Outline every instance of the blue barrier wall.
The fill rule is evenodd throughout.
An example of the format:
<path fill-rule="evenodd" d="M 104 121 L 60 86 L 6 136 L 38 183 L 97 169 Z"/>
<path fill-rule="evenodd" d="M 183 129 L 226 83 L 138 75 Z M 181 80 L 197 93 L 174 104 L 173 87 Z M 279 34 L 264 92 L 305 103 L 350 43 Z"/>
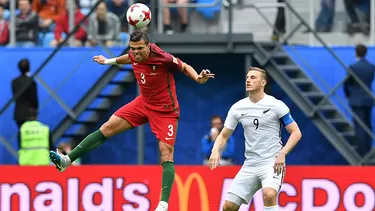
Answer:
<path fill-rule="evenodd" d="M 200 140 L 203 135 L 209 131 L 210 117 L 215 114 L 225 117 L 231 105 L 245 96 L 244 89 L 244 57 L 239 55 L 177 55 L 182 59 L 192 65 L 199 71 L 204 68 L 208 68 L 216 73 L 216 78 L 205 85 L 198 85 L 181 73 L 175 74 L 178 97 L 181 107 L 181 117 L 177 139 L 175 159 L 178 164 L 200 164 L 203 159 L 201 152 Z M 40 76 L 44 80 L 50 85 L 69 106 L 74 106 L 106 68 L 91 62 L 92 55 L 100 54 L 107 55 L 99 49 L 64 49 L 50 62 Z M 346 164 L 343 159 L 315 127 L 293 103 L 277 85 L 272 85 L 272 93 L 278 98 L 284 100 L 290 108 L 304 135 L 303 139 L 287 159 L 288 164 Z M 101 147 L 86 155 L 83 160 L 84 163 L 110 163 L 135 164 L 137 160 L 136 130 L 132 130 L 111 138 Z M 17 63 L 20 58 L 28 57 L 31 61 L 33 71 L 51 53 L 51 49 L 18 49 L 6 50 L 0 49 L 0 61 L 2 65 L 2 76 L 0 80 L 0 107 L 11 97 L 10 84 L 11 80 L 18 75 Z M 49 95 L 43 87 L 38 83 L 39 98 L 41 109 L 40 120 L 54 128 L 66 113 Z M 158 164 L 158 157 L 157 142 L 147 124 L 145 130 L 145 164 Z M 13 111 L 13 105 L 6 113 L 0 116 L 0 135 L 15 143 L 16 125 L 12 119 Z M 244 143 L 241 126 L 238 126 L 234 134 L 236 141 L 236 154 L 235 161 L 239 163 L 243 162 Z M 124 93 L 111 112 L 107 114 L 107 118 L 118 108 L 133 99 L 136 95 L 136 86 L 134 82 L 131 87 Z M 7 151 L 0 144 L 0 163 L 11 164 L 16 162 Z M 284 143 L 288 135 L 284 129 L 283 135 Z M 113 49 L 118 53 L 123 49 Z M 99 126 L 107 119 L 103 119 Z M 76 69 L 72 74 L 71 69 Z"/>
<path fill-rule="evenodd" d="M 54 58 L 48 63 L 39 75 L 40 79 L 46 82 L 51 89 L 71 108 L 82 98 L 92 85 L 103 73 L 108 68 L 92 62 L 92 56 L 100 54 L 106 54 L 99 48 L 92 48 L 88 49 L 80 48 L 67 48 L 58 52 Z M 18 61 L 23 58 L 29 58 L 31 65 L 32 74 L 52 52 L 54 49 L 44 48 L 26 48 L 22 49 L 18 48 L 0 48 L 0 57 L 1 71 L 0 88 L 1 92 L 0 97 L 0 107 L 4 106 L 7 101 L 11 99 L 11 81 L 20 75 L 18 68 Z M 39 120 L 47 124 L 53 129 L 65 116 L 65 112 L 55 99 L 52 98 L 45 87 L 38 83 L 38 92 L 40 111 Z M 16 148 L 16 136 L 18 128 L 13 119 L 14 104 L 8 108 L 4 114 L 0 115 L 0 135 L 11 142 L 11 143 Z M 0 147 L 0 163 L 15 163 L 15 161 L 7 151 Z M 115 55 L 119 54 L 124 50 L 121 48 L 113 48 L 112 50 Z"/>

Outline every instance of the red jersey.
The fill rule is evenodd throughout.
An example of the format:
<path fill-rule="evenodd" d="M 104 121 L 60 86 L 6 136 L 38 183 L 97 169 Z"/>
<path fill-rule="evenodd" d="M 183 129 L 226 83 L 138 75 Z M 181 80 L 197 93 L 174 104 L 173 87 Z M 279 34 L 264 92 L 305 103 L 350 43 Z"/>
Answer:
<path fill-rule="evenodd" d="M 158 111 L 163 112 L 179 111 L 179 106 L 176 93 L 175 80 L 174 82 L 173 72 L 177 70 L 181 70 L 182 66 L 181 60 L 168 53 L 164 51 L 156 45 L 150 42 L 150 54 L 146 61 L 138 64 L 131 52 L 129 53 L 129 57 L 132 62 L 132 65 L 135 76 L 140 87 L 141 96 L 145 103 L 147 108 Z"/>

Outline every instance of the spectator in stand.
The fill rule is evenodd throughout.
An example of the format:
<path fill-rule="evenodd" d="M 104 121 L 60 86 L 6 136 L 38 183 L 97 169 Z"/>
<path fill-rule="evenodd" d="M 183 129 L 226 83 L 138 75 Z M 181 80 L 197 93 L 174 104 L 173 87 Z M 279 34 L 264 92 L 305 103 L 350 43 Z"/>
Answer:
<path fill-rule="evenodd" d="M 202 149 L 203 154 L 204 158 L 203 164 L 207 165 L 210 157 L 213 146 L 217 137 L 220 133 L 221 130 L 223 129 L 224 125 L 223 119 L 218 115 L 214 115 L 211 119 L 211 129 L 209 133 L 208 133 L 201 139 Z M 220 164 L 223 165 L 233 165 L 233 159 L 235 151 L 235 142 L 233 137 L 230 137 L 227 142 L 225 146 L 221 152 L 221 157 Z"/>
<path fill-rule="evenodd" d="M 125 17 L 126 17 L 126 12 L 128 8 L 128 5 L 126 1 L 124 0 L 106 0 L 107 10 L 117 15 L 120 19 L 122 31 L 127 31 L 128 24 Z"/>
<path fill-rule="evenodd" d="M 119 18 L 113 13 L 108 11 L 105 2 L 101 2 L 96 9 L 96 13 L 90 17 L 88 29 L 88 42 L 86 42 L 86 46 L 96 46 L 99 41 L 103 42 L 106 47 L 111 47 L 120 43 L 121 41 L 120 34 L 120 30 L 121 26 Z"/>
<path fill-rule="evenodd" d="M 321 0 L 321 9 L 318 16 L 316 20 L 315 26 L 315 30 L 318 32 L 331 32 L 333 24 L 334 16 L 335 4 L 335 0 Z"/>
<path fill-rule="evenodd" d="M 283 7 L 278 7 L 277 9 L 277 13 L 275 22 L 272 36 L 272 40 L 274 41 L 278 41 L 283 34 L 285 34 L 286 28 L 285 30 L 286 25 L 285 14 L 285 8 Z M 277 0 L 278 3 L 285 3 L 285 0 Z"/>
<path fill-rule="evenodd" d="M 171 25 L 171 15 L 170 8 L 164 8 L 164 30 L 166 34 L 173 34 L 174 32 L 174 31 Z M 187 8 L 178 8 L 178 11 L 181 19 L 180 22 L 181 26 L 180 27 L 180 31 L 185 33 L 188 26 L 188 12 Z M 164 0 L 164 4 L 173 3 L 181 4 L 185 4 L 188 3 L 188 0 Z"/>
<path fill-rule="evenodd" d="M 0 6 L 1 4 L 4 8 L 5 9 L 9 9 L 9 0 L 0 0 Z"/>
<path fill-rule="evenodd" d="M 53 31 L 53 23 L 55 23 L 62 14 L 64 10 L 64 0 L 33 0 L 32 3 L 32 9 L 39 15 L 40 19 L 40 28 L 44 31 Z"/>
<path fill-rule="evenodd" d="M 8 24 L 4 19 L 4 12 L 5 8 L 1 3 L 0 5 L 0 46 L 7 45 L 9 40 L 9 31 Z"/>
<path fill-rule="evenodd" d="M 18 3 L 20 11 L 20 13 L 16 18 L 16 46 L 21 47 L 32 47 L 36 45 L 38 40 L 38 34 L 39 18 L 37 14 L 31 9 L 31 6 L 29 0 L 19 0 Z"/>
<path fill-rule="evenodd" d="M 353 34 L 359 32 L 361 32 L 368 36 L 370 32 L 370 0 L 344 0 L 346 10 L 349 17 L 350 22 L 348 23 L 347 30 L 349 34 Z M 364 18 L 364 21 L 359 19 L 357 11 L 361 13 Z"/>
<path fill-rule="evenodd" d="M 69 14 L 68 16 L 69 8 L 69 1 L 66 1 L 66 8 L 56 23 L 55 34 L 55 39 L 51 41 L 51 47 L 55 47 L 61 43 L 64 39 L 62 37 L 62 33 L 64 33 L 68 34 L 69 32 Z M 86 32 L 82 26 L 80 26 L 74 36 L 74 46 L 78 47 L 83 45 L 86 39 Z M 74 0 L 75 6 L 75 15 L 74 22 L 75 26 L 78 25 L 85 16 L 80 12 L 78 0 Z"/>

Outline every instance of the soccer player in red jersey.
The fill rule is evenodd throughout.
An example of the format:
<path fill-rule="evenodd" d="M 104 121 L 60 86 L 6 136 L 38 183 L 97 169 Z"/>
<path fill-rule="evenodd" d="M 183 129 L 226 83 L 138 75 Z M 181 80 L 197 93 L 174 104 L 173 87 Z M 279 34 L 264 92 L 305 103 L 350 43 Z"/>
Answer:
<path fill-rule="evenodd" d="M 139 85 L 141 94 L 132 101 L 119 109 L 111 116 L 109 120 L 100 127 L 100 129 L 90 134 L 67 155 L 63 155 L 57 152 L 51 151 L 50 156 L 51 160 L 56 166 L 61 173 L 74 161 L 85 153 L 94 149 L 105 142 L 110 137 L 138 126 L 149 122 L 152 131 L 158 140 L 161 157 L 161 164 L 163 168 L 162 183 L 162 195 L 156 211 L 168 211 L 168 202 L 175 175 L 174 162 L 174 148 L 180 111 L 176 93 L 175 82 L 173 76 L 174 71 L 180 71 L 201 85 L 209 79 L 215 76 L 207 70 L 202 70 L 199 75 L 191 66 L 183 62 L 179 59 L 164 51 L 156 45 L 149 42 L 147 34 L 137 31 L 130 35 L 130 49 L 129 53 L 116 58 L 108 59 L 103 56 L 94 56 L 93 60 L 98 63 L 111 65 L 120 64 L 132 64 L 134 74 Z"/>

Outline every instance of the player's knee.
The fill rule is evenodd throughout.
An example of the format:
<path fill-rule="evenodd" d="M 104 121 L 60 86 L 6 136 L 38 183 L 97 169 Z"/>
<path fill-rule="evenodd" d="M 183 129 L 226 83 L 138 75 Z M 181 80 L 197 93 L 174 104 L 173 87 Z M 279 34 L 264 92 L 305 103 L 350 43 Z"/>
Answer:
<path fill-rule="evenodd" d="M 163 162 L 169 161 L 173 161 L 173 154 L 170 150 L 166 149 L 162 149 L 164 150 L 160 150 L 161 160 Z"/>
<path fill-rule="evenodd" d="M 223 211 L 237 211 L 238 209 L 238 205 L 235 204 L 231 202 L 225 201 L 224 205 L 223 206 Z"/>
<path fill-rule="evenodd" d="M 100 128 L 100 130 L 104 136 L 108 138 L 109 137 L 113 136 L 114 130 L 113 126 L 108 122 L 104 123 Z"/>
<path fill-rule="evenodd" d="M 266 205 L 267 204 L 271 204 L 271 205 L 275 203 L 276 201 L 277 194 L 276 190 L 275 190 L 271 188 L 265 188 L 263 191 L 263 199 Z"/>
<path fill-rule="evenodd" d="M 161 162 L 172 161 L 173 161 L 173 146 L 171 146 L 162 142 L 159 142 L 159 146 L 161 159 Z"/>

